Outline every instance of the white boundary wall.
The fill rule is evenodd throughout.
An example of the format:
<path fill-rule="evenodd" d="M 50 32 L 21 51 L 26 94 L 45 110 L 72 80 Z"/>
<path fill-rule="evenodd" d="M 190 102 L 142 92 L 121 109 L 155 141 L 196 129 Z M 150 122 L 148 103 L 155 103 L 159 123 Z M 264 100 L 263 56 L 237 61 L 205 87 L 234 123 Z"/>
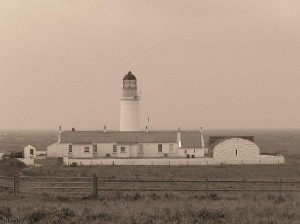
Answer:
<path fill-rule="evenodd" d="M 74 162 L 78 165 L 210 165 L 231 164 L 235 165 L 248 164 L 284 164 L 284 156 L 270 156 L 260 155 L 259 160 L 255 161 L 251 160 L 252 161 L 235 161 L 235 163 L 220 163 L 214 162 L 214 158 L 192 158 L 188 159 L 178 158 L 161 158 L 133 159 L 123 158 L 125 159 L 119 158 L 106 158 L 84 159 L 73 159 L 66 157 L 62 158 L 65 165 L 69 165 Z"/>
<path fill-rule="evenodd" d="M 74 162 L 78 164 L 79 165 L 213 165 L 213 159 L 211 158 L 203 158 L 183 159 L 178 158 L 174 159 L 155 158 L 139 159 L 126 159 L 114 158 L 116 159 L 111 158 L 84 159 L 71 159 L 67 157 L 64 157 L 63 160 L 65 165 L 69 165 L 73 163 Z"/>
<path fill-rule="evenodd" d="M 34 158 L 16 158 L 25 164 L 26 165 L 34 165 L 35 163 L 34 162 Z"/>

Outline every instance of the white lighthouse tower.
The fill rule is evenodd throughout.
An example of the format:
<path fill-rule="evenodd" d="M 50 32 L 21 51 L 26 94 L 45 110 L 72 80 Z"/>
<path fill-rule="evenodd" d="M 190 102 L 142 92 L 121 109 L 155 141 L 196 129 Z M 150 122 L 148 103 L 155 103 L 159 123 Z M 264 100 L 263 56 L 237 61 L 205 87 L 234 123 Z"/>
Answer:
<path fill-rule="evenodd" d="M 122 96 L 120 99 L 121 106 L 120 111 L 120 131 L 138 131 L 140 130 L 139 121 L 139 98 L 137 90 L 137 80 L 135 76 L 129 71 L 127 75 L 124 76 L 123 81 L 123 87 Z"/>

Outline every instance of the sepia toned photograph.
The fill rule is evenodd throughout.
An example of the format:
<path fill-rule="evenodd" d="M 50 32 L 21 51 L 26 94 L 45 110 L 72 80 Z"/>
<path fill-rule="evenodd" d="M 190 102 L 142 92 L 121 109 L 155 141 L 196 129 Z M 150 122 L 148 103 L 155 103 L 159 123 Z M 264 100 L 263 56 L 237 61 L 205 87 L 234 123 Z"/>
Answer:
<path fill-rule="evenodd" d="M 300 224 L 300 0 L 87 0 L 0 0 L 0 224 L 20 223 L 25 224 L 233 224 Z"/>

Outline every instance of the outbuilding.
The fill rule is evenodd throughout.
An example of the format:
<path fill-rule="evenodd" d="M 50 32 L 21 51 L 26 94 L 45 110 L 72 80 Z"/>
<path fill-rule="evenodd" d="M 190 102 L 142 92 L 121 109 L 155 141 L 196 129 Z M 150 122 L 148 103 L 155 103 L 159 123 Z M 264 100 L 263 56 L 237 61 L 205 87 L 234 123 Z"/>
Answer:
<path fill-rule="evenodd" d="M 254 136 L 224 136 L 222 137 L 210 137 L 209 142 L 210 142 L 209 151 L 210 156 L 212 156 L 215 164 L 265 164 L 284 163 L 284 156 L 272 156 L 260 155 L 260 149 L 258 145 L 254 141 Z"/>
<path fill-rule="evenodd" d="M 25 148 L 24 146 L 24 159 L 32 159 L 36 157 L 36 148 L 29 144 L 29 146 L 28 144 Z"/>

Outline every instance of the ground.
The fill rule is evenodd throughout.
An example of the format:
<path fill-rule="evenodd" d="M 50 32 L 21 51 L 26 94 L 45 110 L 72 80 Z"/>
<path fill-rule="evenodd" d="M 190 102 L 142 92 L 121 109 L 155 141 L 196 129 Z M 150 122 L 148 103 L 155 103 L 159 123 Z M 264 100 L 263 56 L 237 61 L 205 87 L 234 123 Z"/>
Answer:
<path fill-rule="evenodd" d="M 283 192 L 281 196 L 276 192 L 246 192 L 245 196 L 240 192 L 233 192 L 229 194 L 222 194 L 218 192 L 210 192 L 207 198 L 204 192 L 192 192 L 188 193 L 174 192 L 134 192 L 110 193 L 99 192 L 99 196 L 97 200 L 87 197 L 70 198 L 65 195 L 55 197 L 45 194 L 38 197 L 26 197 L 18 199 L 13 199 L 11 194 L 0 194 L 0 223 L 2 218 L 19 219 L 24 223 L 128 223 L 185 223 L 189 224 L 204 223 L 217 224 L 221 223 L 244 224 L 248 223 L 259 224 L 280 224 L 284 223 L 299 224 L 300 216 L 300 191 L 293 193 Z M 265 135 L 259 135 L 256 139 L 265 152 L 283 152 L 286 157 L 286 164 L 280 165 L 249 165 L 203 166 L 99 166 L 88 166 L 68 167 L 61 165 L 54 165 L 51 161 L 40 167 L 29 167 L 25 168 L 18 163 L 13 162 L 8 166 L 2 162 L 2 175 L 55 176 L 90 177 L 95 173 L 99 178 L 120 179 L 138 178 L 143 179 L 212 179 L 239 179 L 300 180 L 300 160 L 299 147 L 300 143 L 299 132 L 290 130 L 284 135 L 280 132 L 275 131 L 266 138 Z M 2 145 L 16 149 L 9 143 L 9 136 L 5 136 L 2 140 Z M 33 143 L 28 140 L 20 139 L 23 143 Z M 238 132 L 248 136 L 250 132 Z M 11 138 L 12 143 L 19 143 Z M 53 141 L 57 137 L 53 134 Z M 260 133 L 268 133 L 266 130 Z"/>

